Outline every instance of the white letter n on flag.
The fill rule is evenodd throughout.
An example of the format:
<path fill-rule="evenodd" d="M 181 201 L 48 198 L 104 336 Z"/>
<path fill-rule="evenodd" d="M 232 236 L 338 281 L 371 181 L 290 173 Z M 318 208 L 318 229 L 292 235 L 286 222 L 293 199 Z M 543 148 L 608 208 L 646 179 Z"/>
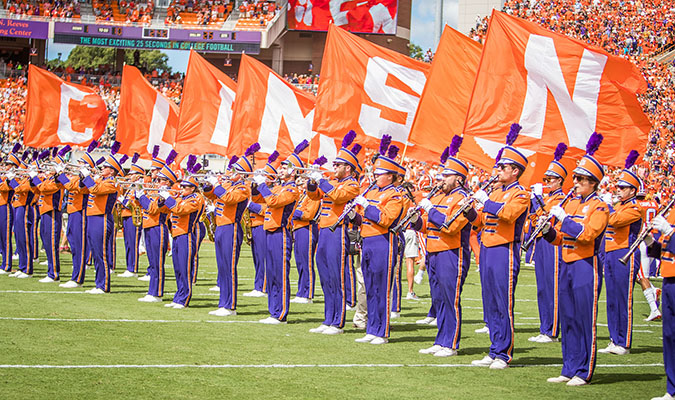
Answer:
<path fill-rule="evenodd" d="M 552 38 L 538 35 L 530 35 L 526 47 L 524 64 L 527 71 L 527 90 L 519 123 L 523 128 L 522 134 L 541 139 L 545 123 L 548 91 L 552 93 L 561 115 L 568 138 L 570 147 L 584 149 L 588 138 L 595 129 L 597 114 L 597 104 L 600 88 L 600 81 L 607 59 L 605 55 L 592 52 L 584 49 L 581 59 L 572 96 L 567 89 L 562 71 Z"/>

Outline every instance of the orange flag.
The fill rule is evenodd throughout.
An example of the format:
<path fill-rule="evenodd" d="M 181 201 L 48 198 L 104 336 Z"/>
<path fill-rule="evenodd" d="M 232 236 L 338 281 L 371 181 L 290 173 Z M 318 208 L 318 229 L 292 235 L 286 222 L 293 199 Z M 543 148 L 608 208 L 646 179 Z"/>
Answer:
<path fill-rule="evenodd" d="M 108 112 L 104 101 L 92 88 L 76 84 L 66 82 L 55 75 L 31 64 L 29 68 L 26 124 L 24 134 L 24 145 L 35 147 L 51 147 L 64 144 L 79 145 L 85 145 L 98 138 L 103 134 L 108 120 Z"/>
<path fill-rule="evenodd" d="M 481 54 L 482 45 L 450 27 L 446 26 L 440 40 L 432 65 L 429 77 L 421 97 L 418 110 L 413 123 L 409 139 L 410 142 L 435 152 L 449 145 L 454 135 L 462 133 Z"/>
<path fill-rule="evenodd" d="M 262 63 L 246 55 L 242 55 L 236 98 L 233 107 L 233 117 L 227 153 L 231 155 L 242 155 L 247 147 L 255 142 L 259 142 L 261 153 L 269 154 L 276 150 L 284 157 L 290 155 L 296 145 L 306 139 L 311 140 L 314 136 L 311 128 L 314 115 L 315 97 L 311 94 L 294 87 Z"/>
<path fill-rule="evenodd" d="M 552 158 L 557 144 L 564 141 L 569 147 L 564 159 L 570 165 L 584 153 L 588 138 L 595 130 L 605 136 L 604 141 L 595 155 L 600 162 L 612 166 L 623 166 L 627 154 L 634 149 L 643 154 L 646 148 L 650 124 L 636 98 L 636 93 L 646 89 L 646 82 L 637 68 L 627 60 L 607 53 L 601 49 L 547 30 L 534 23 L 494 11 L 489 26 L 488 33 L 476 79 L 464 129 L 465 140 L 459 155 L 477 165 L 490 169 L 499 150 L 504 144 L 510 125 L 517 121 L 523 128 L 514 146 L 520 149 L 529 159 L 530 164 L 522 180 L 524 184 L 540 179 Z"/>
<path fill-rule="evenodd" d="M 121 143 L 120 153 L 127 154 L 139 153 L 141 157 L 147 159 L 151 158 L 152 152 L 155 145 L 160 145 L 159 157 L 164 159 L 172 151 L 178 120 L 178 106 L 159 92 L 146 80 L 138 69 L 132 66 L 124 65 L 123 70 L 116 139 Z"/>
<path fill-rule="evenodd" d="M 314 130 L 320 134 L 340 140 L 350 130 L 354 130 L 358 135 L 356 141 L 361 144 L 376 149 L 382 136 L 386 134 L 391 135 L 398 146 L 403 147 L 408 140 L 413 121 L 430 68 L 430 65 L 374 44 L 358 37 L 332 24 L 329 29 L 321 69 L 321 81 L 317 98 L 316 118 L 314 120 Z M 429 158 L 429 151 L 423 148 L 419 155 L 416 146 L 410 145 L 406 153 L 422 160 Z M 442 147 L 436 153 L 442 153 Z"/>
<path fill-rule="evenodd" d="M 211 64 L 196 52 L 191 49 L 181 100 L 178 129 L 175 141 L 175 148 L 180 157 L 190 154 L 213 154 L 226 155 L 232 118 L 232 109 L 238 85 L 223 72 Z"/>

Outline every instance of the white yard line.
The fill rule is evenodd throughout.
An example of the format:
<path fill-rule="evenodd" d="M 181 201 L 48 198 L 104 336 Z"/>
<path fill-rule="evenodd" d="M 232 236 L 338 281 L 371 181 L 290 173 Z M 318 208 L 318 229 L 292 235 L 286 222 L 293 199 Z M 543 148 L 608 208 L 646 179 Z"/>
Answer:
<path fill-rule="evenodd" d="M 482 368 L 469 364 L 200 364 L 196 365 L 190 364 L 113 364 L 67 365 L 54 365 L 0 364 L 0 369 L 147 369 L 151 368 L 156 369 L 183 368 L 214 369 L 248 369 L 263 368 L 278 369 L 301 368 L 421 368 Z M 650 367 L 663 368 L 663 364 L 657 363 L 652 364 L 598 364 L 597 368 L 631 368 Z M 510 367 L 521 367 L 525 368 L 536 367 L 550 367 L 560 368 L 563 364 L 529 364 L 525 365 L 517 364 L 511 364 Z"/>

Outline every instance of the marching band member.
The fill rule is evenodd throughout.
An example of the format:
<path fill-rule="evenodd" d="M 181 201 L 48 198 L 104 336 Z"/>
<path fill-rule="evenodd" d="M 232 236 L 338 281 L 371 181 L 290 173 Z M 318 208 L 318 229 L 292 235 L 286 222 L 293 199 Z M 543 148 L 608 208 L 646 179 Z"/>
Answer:
<path fill-rule="evenodd" d="M 661 397 L 656 397 L 651 400 L 672 400 L 675 396 L 675 240 L 672 239 L 675 232 L 675 212 L 671 209 L 667 216 L 657 215 L 652 221 L 653 226 L 661 235 L 657 242 L 651 235 L 646 238 L 645 242 L 648 246 L 649 256 L 661 259 L 661 266 L 660 273 L 663 278 L 662 293 L 662 323 L 663 357 L 667 383 L 667 392 Z"/>
<path fill-rule="evenodd" d="M 613 206 L 609 205 L 609 220 L 605 235 L 605 247 L 606 255 L 604 273 L 606 289 L 606 300 L 608 329 L 610 334 L 610 342 L 606 349 L 597 350 L 601 353 L 608 353 L 620 355 L 628 354 L 632 341 L 633 297 L 633 290 L 640 264 L 640 255 L 639 251 L 631 255 L 627 264 L 623 264 L 620 260 L 632 245 L 642 228 L 643 217 L 642 210 L 635 197 L 640 186 L 640 179 L 630 169 L 639 156 L 637 151 L 633 150 L 629 153 L 624 169 L 618 179 L 617 183 L 619 202 Z"/>
<path fill-rule="evenodd" d="M 659 261 L 648 254 L 647 248 L 644 241 L 640 245 L 640 267 L 638 271 L 638 281 L 643 291 L 643 294 L 650 308 L 650 313 L 645 321 L 653 321 L 661 318 L 661 313 L 659 309 L 658 300 L 662 289 L 655 288 L 649 279 L 652 262 L 658 265 Z M 654 217 L 658 214 L 659 205 L 650 195 L 649 199 L 645 189 L 644 179 L 648 176 L 640 179 L 640 188 L 636 196 L 638 203 L 642 208 L 642 213 L 644 217 L 644 223 L 649 224 Z"/>
<path fill-rule="evenodd" d="M 484 206 L 473 223 L 482 228 L 482 243 L 480 251 L 480 271 L 483 305 L 486 312 L 487 322 L 490 332 L 491 345 L 487 356 L 480 360 L 473 360 L 472 365 L 489 367 L 493 369 L 505 369 L 513 358 L 514 336 L 514 321 L 515 289 L 520 266 L 520 248 L 522 231 L 529 207 L 530 195 L 518 182 L 528 164 L 527 158 L 512 146 L 521 128 L 519 124 L 513 124 L 507 137 L 507 146 L 502 149 L 501 157 L 497 160 L 498 178 L 498 186 L 489 194 L 483 190 L 478 190 L 473 197 Z"/>
<path fill-rule="evenodd" d="M 594 132 L 587 145 L 587 153 L 572 172 L 576 196 L 563 205 L 552 206 L 550 213 L 559 221 L 555 228 L 544 229 L 544 238 L 558 247 L 562 244 L 562 262 L 560 266 L 559 292 L 563 366 L 560 376 L 547 379 L 552 383 L 566 383 L 570 386 L 581 386 L 590 382 L 596 365 L 597 317 L 598 304 L 602 283 L 603 258 L 602 249 L 603 236 L 609 220 L 608 206 L 599 198 L 596 191 L 604 176 L 603 167 L 593 156 L 602 141 L 602 136 Z"/>
<path fill-rule="evenodd" d="M 33 252 L 32 248 L 34 245 L 32 233 L 32 223 L 31 212 L 33 200 L 35 195 L 30 185 L 30 180 L 28 176 L 24 174 L 26 166 L 25 162 L 30 154 L 26 150 L 22 156 L 22 162 L 19 171 L 23 175 L 18 179 L 16 179 L 16 173 L 10 170 L 5 176 L 9 180 L 8 185 L 14 190 L 14 196 L 12 202 L 12 207 L 14 211 L 14 224 L 13 229 L 15 242 L 19 259 L 18 271 L 9 275 L 11 277 L 24 278 L 28 278 L 32 277 L 33 271 Z"/>
<path fill-rule="evenodd" d="M 558 295 L 559 277 L 560 247 L 551 245 L 540 235 L 535 241 L 533 253 L 537 288 L 537 300 L 540 322 L 540 335 L 528 338 L 530 342 L 545 343 L 557 342 L 560 327 L 559 318 L 559 302 Z M 532 216 L 550 212 L 551 207 L 560 203 L 564 196 L 562 189 L 563 183 L 568 174 L 566 168 L 559 161 L 566 151 L 567 147 L 564 143 L 559 143 L 554 153 L 554 159 L 549 165 L 544 175 L 543 181 L 548 193 L 544 196 L 540 193 L 533 193 L 533 196 L 538 196 L 540 201 L 532 201 Z M 536 219 L 531 221 L 531 230 L 536 226 Z M 544 206 L 542 210 L 540 206 L 541 202 Z M 539 189 L 535 185 L 535 192 Z"/>
<path fill-rule="evenodd" d="M 278 157 L 276 150 L 269 158 L 264 170 L 266 175 L 254 175 L 254 181 L 257 185 L 257 190 L 267 206 L 265 214 L 264 228 L 266 232 L 266 258 L 265 265 L 267 285 L 269 317 L 259 321 L 265 324 L 278 324 L 285 323 L 288 314 L 290 298 L 289 266 L 291 257 L 292 239 L 288 226 L 288 221 L 298 197 L 297 189 L 292 178 L 293 170 L 290 166 L 283 168 L 279 174 L 272 164 Z M 275 185 L 271 189 L 267 186 L 278 176 L 281 182 Z"/>
<path fill-rule="evenodd" d="M 49 283 L 60 280 L 60 269 L 59 242 L 61 235 L 61 224 L 62 220 L 61 209 L 62 185 L 55 178 L 53 174 L 49 174 L 32 170 L 28 173 L 31 178 L 31 183 L 36 189 L 39 194 L 38 203 L 40 218 L 40 236 L 46 253 L 48 269 L 47 276 L 38 282 Z M 45 149 L 38 158 L 43 159 L 49 156 L 50 151 Z"/>
<path fill-rule="evenodd" d="M 84 282 L 86 266 L 87 256 L 89 252 L 86 237 L 86 212 L 88 201 L 88 188 L 81 182 L 80 177 L 69 173 L 64 173 L 64 166 L 60 165 L 55 168 L 59 174 L 58 179 L 68 194 L 66 198 L 66 211 L 68 214 L 68 223 L 66 235 L 71 252 L 73 270 L 69 281 L 58 286 L 68 288 L 74 288 L 81 287 Z M 78 162 L 84 167 L 94 168 L 95 163 L 90 153 L 99 143 L 93 141 L 87 151 Z M 63 148 L 60 153 L 66 154 Z"/>
<path fill-rule="evenodd" d="M 316 251 L 318 240 L 318 225 L 317 221 L 320 217 L 320 213 L 321 201 L 309 198 L 306 191 L 302 191 L 298 200 L 292 216 L 292 225 L 294 240 L 294 254 L 298 275 L 298 287 L 295 298 L 290 301 L 293 303 L 299 303 L 304 304 L 311 303 L 314 296 L 315 282 L 315 272 L 314 268 Z M 315 160 L 313 164 L 318 170 L 327 160 L 322 156 Z M 304 178 L 298 178 L 297 183 L 297 187 L 304 187 L 306 182 Z M 298 166 L 303 167 L 302 161 L 298 159 Z"/>
<path fill-rule="evenodd" d="M 206 195 L 214 201 L 215 211 L 215 247 L 218 275 L 217 281 L 220 293 L 218 309 L 208 313 L 212 315 L 221 316 L 236 315 L 238 280 L 237 266 L 243 239 L 243 229 L 241 223 L 243 214 L 246 209 L 251 190 L 247 183 L 237 171 L 249 173 L 253 171 L 253 166 L 248 158 L 255 154 L 255 148 L 260 146 L 251 145 L 246 151 L 244 157 L 240 158 L 234 156 L 229 160 L 228 170 L 234 170 L 230 177 L 225 181 L 221 181 L 214 176 L 207 179 L 213 189 L 205 191 Z"/>
<path fill-rule="evenodd" d="M 357 156 L 362 147 L 356 143 L 349 149 L 357 135 L 351 130 L 343 139 L 342 146 L 333 162 L 334 178 L 329 180 L 324 178 L 319 171 L 311 172 L 307 184 L 307 198 L 321 202 L 321 211 L 316 256 L 316 264 L 324 297 L 324 320 L 320 326 L 309 330 L 313 333 L 322 333 L 333 335 L 342 333 L 345 322 L 346 305 L 347 297 L 345 281 L 345 271 L 352 268 L 348 256 L 349 240 L 346 227 L 346 219 L 333 232 L 330 228 L 336 223 L 339 215 L 343 212 L 345 205 L 359 194 L 359 183 L 353 176 L 359 164 Z"/>
<path fill-rule="evenodd" d="M 164 293 L 165 277 L 165 263 L 169 240 L 169 217 L 170 211 L 164 204 L 163 200 L 157 191 L 145 194 L 142 190 L 137 190 L 136 196 L 143 210 L 143 228 L 146 240 L 146 246 L 148 262 L 149 287 L 146 295 L 138 300 L 142 302 L 161 302 Z M 175 173 L 165 164 L 156 174 L 156 181 L 159 189 L 163 191 L 169 190 L 178 179 Z M 172 162 L 177 153 L 172 152 L 166 160 Z M 174 307 L 170 302 L 166 307 Z"/>
<path fill-rule="evenodd" d="M 264 227 L 265 215 L 267 207 L 260 195 L 252 198 L 247 207 L 249 214 L 251 233 L 251 244 L 250 244 L 255 273 L 254 278 L 254 287 L 252 291 L 243 294 L 244 297 L 264 297 L 267 292 L 267 276 L 265 267 L 266 257 L 266 233 Z"/>
<path fill-rule="evenodd" d="M 126 258 L 126 270 L 117 276 L 124 278 L 137 277 L 138 273 L 140 253 L 139 252 L 139 247 L 142 231 L 142 224 L 136 227 L 133 214 L 135 212 L 140 212 L 140 205 L 136 198 L 134 189 L 130 186 L 124 193 L 121 199 L 122 210 L 123 234 Z M 137 163 L 140 157 L 140 153 L 134 153 L 127 177 L 128 181 L 138 183 L 142 181 L 146 171 Z"/>
<path fill-rule="evenodd" d="M 82 181 L 89 191 L 89 195 L 87 207 L 87 241 L 91 251 L 96 273 L 95 288 L 85 291 L 90 294 L 101 294 L 110 292 L 110 273 L 113 269 L 115 262 L 113 248 L 115 238 L 113 236 L 114 229 L 113 208 L 117 199 L 119 189 L 116 180 L 116 176 L 123 168 L 113 153 L 106 158 L 101 171 L 100 177 L 92 177 L 90 169 L 84 168 L 81 172 L 83 177 Z"/>
<path fill-rule="evenodd" d="M 390 332 L 390 299 L 395 264 L 397 260 L 397 239 L 390 230 L 390 226 L 395 226 L 403 211 L 403 202 L 400 194 L 393 184 L 396 177 L 402 167 L 394 160 L 398 152 L 398 147 L 392 146 L 386 151 L 392 137 L 385 135 L 381 141 L 380 154 L 374 165 L 374 174 L 376 178 L 376 187 L 354 198 L 355 203 L 363 208 L 363 216 L 362 235 L 363 239 L 362 252 L 362 268 L 366 290 L 368 318 L 365 337 L 355 340 L 361 343 L 382 344 L 387 343 Z"/>
<path fill-rule="evenodd" d="M 461 308 L 460 297 L 464 281 L 468 273 L 471 261 L 469 239 L 472 226 L 464 215 L 460 215 L 446 229 L 445 222 L 457 212 L 468 195 L 463 188 L 468 172 L 468 166 L 462 161 L 455 157 L 462 141 L 461 137 L 455 136 L 445 156 L 440 161 L 446 166 L 441 173 L 443 177 L 442 191 L 430 199 L 425 198 L 420 201 L 420 207 L 426 211 L 426 217 L 417 221 L 415 228 L 426 232 L 427 236 L 427 269 L 433 305 L 437 320 L 438 332 L 433 346 L 418 351 L 423 354 L 432 354 L 438 357 L 445 357 L 457 355 L 461 336 Z"/>
<path fill-rule="evenodd" d="M 11 202 L 14 195 L 13 189 L 8 183 L 7 179 L 3 176 L 3 178 L 0 182 L 0 253 L 2 257 L 2 264 L 0 264 L 0 275 L 10 274 L 12 267 L 13 246 L 12 243 L 12 233 L 14 218 L 14 213 Z M 4 160 L 2 173 L 4 174 L 9 170 L 16 168 L 22 163 L 16 153 L 22 148 L 18 142 Z"/>
<path fill-rule="evenodd" d="M 192 295 L 192 270 L 196 256 L 197 240 L 195 227 L 198 221 L 199 211 L 203 208 L 204 198 L 196 191 L 198 184 L 194 176 L 189 176 L 180 182 L 181 195 L 176 199 L 166 190 L 159 193 L 164 200 L 164 205 L 171 210 L 171 232 L 174 239 L 174 246 L 172 250 L 172 257 L 177 287 L 172 303 L 166 306 L 173 305 L 173 309 L 182 309 L 189 306 Z"/>

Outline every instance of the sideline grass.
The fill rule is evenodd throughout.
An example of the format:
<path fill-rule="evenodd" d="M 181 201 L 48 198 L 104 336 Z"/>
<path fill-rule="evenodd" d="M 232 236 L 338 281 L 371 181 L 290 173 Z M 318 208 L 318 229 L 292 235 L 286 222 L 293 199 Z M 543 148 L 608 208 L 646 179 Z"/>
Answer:
<path fill-rule="evenodd" d="M 81 293 L 93 283 L 93 270 L 89 270 L 84 289 L 62 289 L 56 284 L 41 284 L 36 281 L 46 274 L 46 266 L 36 265 L 35 278 L 22 280 L 0 276 L 1 365 L 191 365 L 195 368 L 112 368 L 34 369 L 0 368 L 0 398 L 98 398 L 111 396 L 141 398 L 443 398 L 460 399 L 486 396 L 504 398 L 647 398 L 666 393 L 661 351 L 661 324 L 642 322 L 649 310 L 638 286 L 635 292 L 634 345 L 629 356 L 600 355 L 592 385 L 576 389 L 544 382 L 547 377 L 559 375 L 561 361 L 560 344 L 533 344 L 526 340 L 539 332 L 534 269 L 522 267 L 516 291 L 516 340 L 513 366 L 503 371 L 469 367 L 450 367 L 442 365 L 466 365 L 487 353 L 489 337 L 472 332 L 483 324 L 478 275 L 473 266 L 464 288 L 462 342 L 458 357 L 442 358 L 418 354 L 418 349 L 432 345 L 436 328 L 413 323 L 426 315 L 430 302 L 427 279 L 415 288 L 422 301 L 402 301 L 402 317 L 393 321 L 391 343 L 381 346 L 353 342 L 364 334 L 347 323 L 344 335 L 329 337 L 307 332 L 323 320 L 323 301 L 319 285 L 314 304 L 291 304 L 288 325 L 270 326 L 251 323 L 267 316 L 265 298 L 245 298 L 240 294 L 252 289 L 253 266 L 249 248 L 244 245 L 239 265 L 238 316 L 223 319 L 206 314 L 217 307 L 218 294 L 207 290 L 216 283 L 214 244 L 206 241 L 201 250 L 199 278 L 190 308 L 183 310 L 166 309 L 160 304 L 138 303 L 147 290 L 147 283 L 113 276 L 111 294 L 94 296 Z M 166 301 L 175 289 L 172 266 L 167 266 Z M 61 255 L 64 282 L 71 270 L 69 254 Z M 598 326 L 600 349 L 609 342 L 606 326 Z M 122 240 L 118 240 L 118 274 L 124 266 Z M 599 323 L 606 323 L 603 291 Z M 273 364 L 305 366 L 293 368 L 272 368 Z M 297 280 L 297 272 L 291 271 L 292 282 Z M 142 256 L 142 272 L 148 261 Z M 373 363 L 380 366 L 353 366 Z M 228 365 L 249 367 L 223 368 Z M 349 322 L 354 312 L 347 312 Z"/>

